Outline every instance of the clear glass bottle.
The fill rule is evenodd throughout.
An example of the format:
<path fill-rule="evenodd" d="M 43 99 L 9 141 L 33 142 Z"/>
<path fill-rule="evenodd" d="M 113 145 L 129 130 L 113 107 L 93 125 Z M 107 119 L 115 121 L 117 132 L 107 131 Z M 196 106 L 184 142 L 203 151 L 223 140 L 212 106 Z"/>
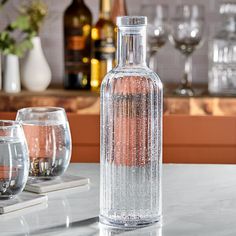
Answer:
<path fill-rule="evenodd" d="M 223 3 L 220 7 L 220 12 L 225 18 L 225 20 L 222 28 L 216 35 L 213 39 L 210 45 L 209 58 L 209 84 L 208 88 L 210 93 L 215 94 L 236 94 L 236 3 Z"/>
<path fill-rule="evenodd" d="M 158 76 L 146 66 L 146 33 L 147 17 L 122 16 L 124 17 L 118 17 L 117 23 L 118 27 L 118 65 L 104 77 L 101 87 L 101 156 L 100 215 L 100 222 L 109 225 L 119 227 L 133 228 L 140 227 L 160 221 L 161 217 L 161 181 L 162 159 L 162 119 L 163 89 L 162 84 Z"/>

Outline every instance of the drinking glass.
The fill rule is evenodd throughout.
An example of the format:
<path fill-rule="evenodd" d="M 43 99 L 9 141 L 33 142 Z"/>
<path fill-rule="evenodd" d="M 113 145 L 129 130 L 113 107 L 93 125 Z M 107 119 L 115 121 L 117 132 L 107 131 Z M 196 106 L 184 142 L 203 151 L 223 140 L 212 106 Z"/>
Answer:
<path fill-rule="evenodd" d="M 3 200 L 12 198 L 21 192 L 24 188 L 27 181 L 28 176 L 29 162 L 29 155 L 24 133 L 23 129 L 19 122 L 13 121 L 5 121 L 1 120 L 0 123 L 0 200 Z"/>
<path fill-rule="evenodd" d="M 172 21 L 171 31 L 169 37 L 170 42 L 185 56 L 185 66 L 184 75 L 181 81 L 181 84 L 175 91 L 176 94 L 186 96 L 194 96 L 194 91 L 192 87 L 192 54 L 196 48 L 200 46 L 202 41 L 204 25 L 204 7 L 201 5 L 195 5 L 183 4 L 177 6 L 176 9 L 175 16 Z"/>
<path fill-rule="evenodd" d="M 160 48 L 164 46 L 168 39 L 168 27 L 167 23 L 168 19 L 168 6 L 164 4 L 142 4 L 141 7 L 140 14 L 148 17 L 147 36 L 147 40 L 148 64 L 151 69 L 154 70 L 155 64 L 155 57 Z"/>
<path fill-rule="evenodd" d="M 66 170 L 69 164 L 71 156 L 71 137 L 69 125 L 65 111 L 63 108 L 51 107 L 34 107 L 30 108 L 25 108 L 18 111 L 16 119 L 18 121 L 20 121 L 23 127 L 28 145 L 30 158 L 29 179 L 32 181 L 41 179 L 44 180 L 50 179 L 49 180 L 62 175 Z"/>

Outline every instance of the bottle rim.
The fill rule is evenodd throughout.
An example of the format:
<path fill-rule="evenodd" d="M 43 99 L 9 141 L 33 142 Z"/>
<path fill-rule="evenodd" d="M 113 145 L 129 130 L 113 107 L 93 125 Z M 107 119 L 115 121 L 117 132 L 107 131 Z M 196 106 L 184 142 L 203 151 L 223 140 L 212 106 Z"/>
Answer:
<path fill-rule="evenodd" d="M 43 107 L 29 107 L 23 108 L 19 110 L 18 109 L 18 113 L 26 113 L 43 114 L 49 114 L 61 112 L 65 112 L 65 109 L 61 107 L 54 107 L 47 106 Z"/>
<path fill-rule="evenodd" d="M 11 128 L 9 129 L 16 128 L 21 128 L 21 125 L 19 121 L 11 120 L 0 120 L 0 130 L 4 129 L 8 129 Z"/>

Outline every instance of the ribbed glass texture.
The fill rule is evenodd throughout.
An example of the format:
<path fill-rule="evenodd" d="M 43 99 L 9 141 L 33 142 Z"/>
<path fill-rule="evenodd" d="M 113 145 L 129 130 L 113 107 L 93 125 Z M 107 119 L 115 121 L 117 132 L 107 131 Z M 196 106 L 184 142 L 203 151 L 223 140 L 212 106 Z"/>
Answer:
<path fill-rule="evenodd" d="M 145 27 L 130 26 L 129 29 L 119 29 L 118 51 L 119 65 L 104 78 L 101 89 L 101 165 L 100 210 L 100 222 L 110 225 L 130 228 L 139 227 L 160 221 L 161 217 L 161 176 L 162 154 L 162 87 L 160 79 L 156 74 L 146 67 L 144 54 L 146 53 Z M 131 28 L 136 30 L 131 32 Z"/>

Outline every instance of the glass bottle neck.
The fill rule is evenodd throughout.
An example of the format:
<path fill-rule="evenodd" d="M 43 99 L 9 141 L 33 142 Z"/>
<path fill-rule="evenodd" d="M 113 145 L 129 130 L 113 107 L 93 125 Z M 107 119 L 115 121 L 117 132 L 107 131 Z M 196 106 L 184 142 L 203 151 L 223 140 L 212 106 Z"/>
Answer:
<path fill-rule="evenodd" d="M 100 0 L 100 7 L 99 18 L 110 19 L 111 9 L 111 0 Z"/>
<path fill-rule="evenodd" d="M 146 27 L 138 27 L 134 28 L 128 27 L 120 27 L 118 31 L 117 54 L 118 66 L 146 66 Z"/>

